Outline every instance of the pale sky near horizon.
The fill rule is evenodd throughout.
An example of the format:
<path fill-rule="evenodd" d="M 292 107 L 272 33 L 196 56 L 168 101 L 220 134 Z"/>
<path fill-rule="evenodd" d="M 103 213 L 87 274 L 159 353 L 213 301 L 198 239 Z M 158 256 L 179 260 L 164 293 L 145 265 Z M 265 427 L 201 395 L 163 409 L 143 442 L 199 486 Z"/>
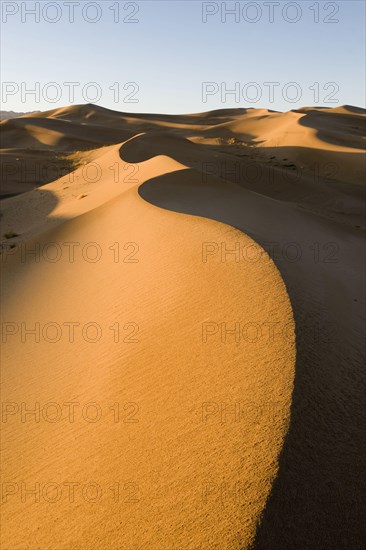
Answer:
<path fill-rule="evenodd" d="M 68 105 L 89 102 L 120 111 L 139 112 L 184 113 L 206 111 L 214 109 L 244 107 L 267 108 L 284 111 L 307 105 L 336 107 L 345 103 L 365 107 L 365 5 L 364 1 L 255 1 L 202 2 L 198 0 L 170 1 L 147 0 L 134 2 L 109 0 L 99 2 L 77 1 L 8 2 L 3 0 L 1 4 L 1 81 L 1 109 L 19 111 L 46 110 Z"/>

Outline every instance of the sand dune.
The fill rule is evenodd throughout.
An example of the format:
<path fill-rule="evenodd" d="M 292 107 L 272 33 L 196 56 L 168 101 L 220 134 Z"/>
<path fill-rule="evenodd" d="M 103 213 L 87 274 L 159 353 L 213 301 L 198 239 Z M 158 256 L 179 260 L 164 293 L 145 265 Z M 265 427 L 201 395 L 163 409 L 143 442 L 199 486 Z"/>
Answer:
<path fill-rule="evenodd" d="M 2 546 L 14 549 L 67 548 L 71 550 L 108 548 L 191 549 L 362 548 L 362 463 L 360 451 L 365 420 L 362 392 L 364 388 L 362 334 L 364 328 L 362 266 L 364 220 L 362 132 L 364 111 L 349 106 L 333 109 L 307 108 L 285 114 L 255 109 L 222 110 L 190 115 L 136 115 L 85 105 L 32 114 L 1 123 L 5 161 L 30 166 L 52 160 L 65 171 L 58 177 L 26 182 L 14 171 L 2 180 L 2 194 L 10 196 L 2 205 L 3 390 L 3 479 L 6 483 L 2 514 Z M 26 414 L 25 409 L 36 409 L 38 417 Z M 70 496 L 70 484 L 75 484 L 74 500 Z M 76 417 L 70 420 L 71 403 Z"/>
<path fill-rule="evenodd" d="M 281 186 L 292 187 L 291 178 L 297 183 L 298 179 L 304 180 L 318 191 L 325 187 L 331 198 L 333 186 L 346 182 L 348 187 L 340 186 L 347 195 L 359 195 L 359 185 L 363 183 L 365 168 L 364 150 L 365 114 L 363 110 L 346 106 L 333 109 L 305 108 L 285 113 L 280 113 L 264 109 L 237 109 L 212 111 L 207 113 L 187 115 L 154 115 L 121 113 L 93 105 L 79 105 L 49 111 L 42 114 L 34 113 L 0 123 L 4 161 L 1 194 L 7 197 L 55 180 L 54 171 L 40 170 L 31 176 L 9 155 L 9 151 L 18 158 L 22 157 L 25 149 L 30 162 L 39 166 L 50 151 L 48 162 L 60 166 L 60 171 L 69 160 L 69 154 L 113 144 L 119 144 L 138 134 L 153 131 L 179 135 L 197 144 L 205 145 L 205 152 L 215 150 L 213 157 L 218 165 L 228 160 L 237 163 L 244 163 L 244 167 L 239 169 L 235 183 L 242 181 L 246 186 L 255 184 L 255 191 L 269 180 L 267 174 L 260 178 L 246 175 L 245 164 L 255 164 L 257 170 L 271 170 Z M 62 155 L 58 162 L 54 157 L 55 152 Z M 221 154 L 215 157 L 217 146 Z M 231 157 L 221 157 L 224 151 Z M 310 202 L 315 202 L 313 195 Z"/>

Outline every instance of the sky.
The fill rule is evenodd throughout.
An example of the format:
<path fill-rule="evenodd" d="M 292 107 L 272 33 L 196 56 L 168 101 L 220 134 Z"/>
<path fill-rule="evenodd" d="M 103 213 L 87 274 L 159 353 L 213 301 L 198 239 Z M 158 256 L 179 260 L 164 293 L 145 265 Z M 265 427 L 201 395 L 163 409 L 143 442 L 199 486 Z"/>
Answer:
<path fill-rule="evenodd" d="M 38 110 L 44 111 L 72 104 L 93 103 L 118 111 L 164 113 L 192 113 L 224 108 L 253 107 L 285 111 L 311 105 L 333 107 L 348 104 L 365 107 L 365 4 L 363 0 L 329 1 L 254 1 L 203 2 L 196 0 L 138 1 L 104 0 L 99 2 L 75 1 L 8 2 L 1 0 L 1 110 L 20 112 Z"/>

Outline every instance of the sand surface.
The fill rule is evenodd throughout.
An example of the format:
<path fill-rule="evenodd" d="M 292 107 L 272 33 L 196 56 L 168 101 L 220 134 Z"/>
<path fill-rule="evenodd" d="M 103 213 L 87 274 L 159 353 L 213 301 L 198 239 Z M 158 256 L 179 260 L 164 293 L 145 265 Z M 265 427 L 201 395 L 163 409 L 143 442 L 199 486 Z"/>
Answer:
<path fill-rule="evenodd" d="M 306 108 L 286 113 L 255 109 L 237 109 L 178 116 L 117 113 L 90 104 L 31 114 L 1 122 L 3 163 L 2 242 L 2 547 L 7 550 L 151 549 L 158 550 L 362 548 L 363 466 L 360 450 L 365 426 L 362 334 L 364 326 L 362 271 L 364 267 L 364 111 L 348 106 L 332 109 Z"/>

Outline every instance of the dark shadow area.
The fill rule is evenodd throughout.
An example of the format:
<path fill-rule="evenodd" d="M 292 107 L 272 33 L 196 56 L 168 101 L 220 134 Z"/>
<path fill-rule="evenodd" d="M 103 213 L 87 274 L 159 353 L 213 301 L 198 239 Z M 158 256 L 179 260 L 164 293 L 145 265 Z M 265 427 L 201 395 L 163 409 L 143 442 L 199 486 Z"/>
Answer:
<path fill-rule="evenodd" d="M 366 168 L 366 158 L 360 153 L 338 153 L 317 151 L 303 147 L 278 147 L 274 148 L 252 147 L 238 140 L 233 144 L 223 143 L 216 145 L 193 143 L 184 137 L 167 133 L 148 133 L 135 137 L 122 145 L 120 152 L 121 159 L 128 163 L 141 163 L 159 155 L 165 155 L 188 167 L 200 171 L 202 183 L 214 176 L 268 197 L 300 205 L 305 209 L 318 215 L 365 228 L 365 186 L 348 181 L 349 169 L 359 172 L 359 179 L 363 182 L 363 175 Z"/>
<path fill-rule="evenodd" d="M 345 115 L 349 114 L 364 115 L 366 114 L 366 109 L 360 107 L 349 105 L 343 105 L 339 108 L 343 109 L 349 113 L 345 113 Z M 322 106 L 321 108 L 322 110 L 326 110 L 327 112 L 331 112 L 334 107 L 328 107 Z M 294 109 L 293 112 L 304 112 L 304 109 Z M 319 108 L 314 107 L 313 110 L 319 111 Z M 307 110 L 311 110 L 311 108 L 306 108 Z M 342 114 L 344 113 L 340 113 L 338 114 Z"/>
<path fill-rule="evenodd" d="M 366 121 L 359 116 L 365 114 L 365 110 L 354 107 L 346 109 L 350 111 L 349 114 L 336 112 L 325 112 L 315 109 L 304 111 L 300 110 L 295 112 L 307 113 L 297 122 L 301 125 L 316 130 L 316 134 L 319 139 L 327 143 L 338 146 L 344 146 L 352 148 L 365 149 Z"/>
<path fill-rule="evenodd" d="M 26 193 L 20 202 L 16 197 L 7 199 L 2 201 L 0 210 L 1 228 L 1 250 L 5 251 L 16 248 L 19 243 L 23 242 L 23 234 L 24 220 L 27 219 L 27 225 L 26 233 L 29 234 L 29 228 L 32 232 L 37 232 L 37 227 L 44 227 L 47 220 L 47 227 L 51 228 L 62 223 L 67 220 L 63 218 L 51 219 L 48 220 L 49 216 L 56 207 L 59 201 L 55 194 L 51 191 L 43 189 L 35 189 Z M 14 234 L 13 239 L 6 236 L 10 234 Z"/>
<path fill-rule="evenodd" d="M 293 205 L 284 203 L 212 177 L 203 182 L 199 171 L 186 169 L 149 180 L 138 189 L 141 197 L 150 203 L 169 210 L 208 218 L 233 226 L 249 235 L 270 253 L 284 280 L 291 300 L 296 326 L 297 357 L 290 425 L 280 457 L 279 470 L 257 531 L 254 550 L 324 550 L 333 549 L 356 550 L 364 547 L 365 488 L 364 463 L 365 437 L 365 389 L 363 331 L 364 325 L 362 263 L 364 248 L 363 241 L 355 231 L 331 221 L 326 221 Z M 285 252 L 290 242 L 296 244 L 302 255 L 297 262 Z M 335 254 L 323 256 L 326 243 L 335 243 Z M 322 252 L 319 258 L 313 256 L 312 246 L 318 242 Z M 276 243 L 275 251 L 270 249 Z"/>
<path fill-rule="evenodd" d="M 29 148 L 41 150 L 64 151 L 70 151 L 88 149 L 119 143 L 126 140 L 135 135 L 134 131 L 122 126 L 121 128 L 114 128 L 107 125 L 103 127 L 89 123 L 73 122 L 68 120 L 57 118 L 42 118 L 31 117 L 27 118 L 17 118 L 4 121 L 0 124 L 1 136 L 1 149 L 22 148 Z"/>
<path fill-rule="evenodd" d="M 23 149 L 10 149 L 0 152 L 0 199 L 4 199 L 21 194 L 56 180 L 70 173 L 76 169 L 75 161 L 69 157 L 67 153 L 55 152 L 51 150 Z"/>

